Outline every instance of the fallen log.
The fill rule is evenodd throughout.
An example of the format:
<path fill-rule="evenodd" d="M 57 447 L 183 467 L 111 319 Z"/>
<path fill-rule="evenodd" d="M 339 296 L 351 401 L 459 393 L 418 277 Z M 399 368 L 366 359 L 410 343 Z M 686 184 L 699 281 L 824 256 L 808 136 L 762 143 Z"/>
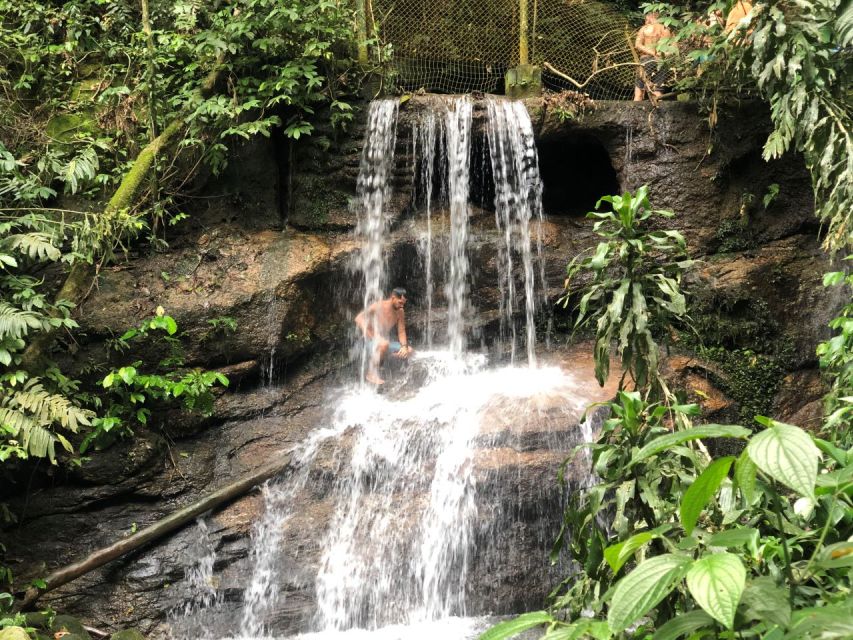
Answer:
<path fill-rule="evenodd" d="M 95 551 L 81 561 L 63 567 L 49 574 L 44 580 L 45 587 L 30 587 L 14 608 L 20 611 L 28 609 L 44 594 L 70 582 L 108 563 L 159 539 L 183 526 L 205 512 L 226 504 L 243 495 L 262 482 L 281 473 L 290 464 L 290 456 L 283 457 L 219 489 L 196 502 L 109 546 Z"/>

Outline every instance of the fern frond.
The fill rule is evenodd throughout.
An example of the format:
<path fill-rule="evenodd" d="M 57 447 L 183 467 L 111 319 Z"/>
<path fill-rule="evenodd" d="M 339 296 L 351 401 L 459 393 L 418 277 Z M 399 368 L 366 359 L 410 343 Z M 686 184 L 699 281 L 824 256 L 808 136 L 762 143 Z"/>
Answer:
<path fill-rule="evenodd" d="M 40 458 L 48 457 L 52 465 L 56 463 L 55 448 L 56 436 L 44 427 L 37 426 L 25 432 L 22 439 L 22 447 L 26 449 L 30 455 Z"/>
<path fill-rule="evenodd" d="M 16 251 L 29 257 L 34 260 L 47 261 L 47 260 L 54 261 L 59 260 L 61 256 L 61 252 L 53 243 L 51 235 L 43 232 L 30 232 L 28 233 L 9 235 L 0 242 L 0 247 L 8 251 Z"/>
<path fill-rule="evenodd" d="M 38 378 L 34 378 L 26 383 L 23 389 L 13 391 L 8 397 L 8 405 L 12 408 L 19 408 L 29 412 L 40 425 L 45 425 L 57 424 L 73 432 L 77 432 L 80 425 L 90 425 L 91 412 L 74 405 L 69 399 L 62 395 L 50 393 L 44 389 Z"/>
<path fill-rule="evenodd" d="M 31 311 L 25 311 L 11 305 L 4 301 L 0 301 L 0 340 L 8 336 L 14 339 L 19 339 L 27 335 L 30 330 L 46 330 L 50 325 L 49 319 L 42 314 Z"/>
<path fill-rule="evenodd" d="M 12 438 L 18 438 L 19 435 L 39 426 L 35 420 L 30 416 L 17 409 L 4 406 L 0 407 L 0 423 Z"/>

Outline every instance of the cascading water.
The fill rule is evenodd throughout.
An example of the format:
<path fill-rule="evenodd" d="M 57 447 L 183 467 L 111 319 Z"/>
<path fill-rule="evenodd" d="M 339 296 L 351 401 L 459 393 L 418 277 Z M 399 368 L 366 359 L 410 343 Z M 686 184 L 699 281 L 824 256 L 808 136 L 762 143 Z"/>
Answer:
<path fill-rule="evenodd" d="M 358 260 L 358 269 L 363 278 L 363 309 L 382 299 L 387 283 L 387 273 L 385 252 L 388 224 L 385 208 L 391 195 L 390 175 L 394 164 L 398 100 L 389 99 L 370 102 L 365 141 L 362 153 L 358 179 L 355 207 L 358 217 L 357 233 L 362 245 Z M 361 375 L 363 380 L 368 366 L 370 344 L 364 341 L 361 351 Z"/>
<path fill-rule="evenodd" d="M 536 298 L 535 283 L 536 274 L 530 228 L 532 221 L 541 226 L 543 212 L 541 203 L 542 187 L 532 126 L 526 109 L 521 102 L 491 99 L 487 101 L 488 115 L 488 138 L 495 189 L 495 218 L 497 227 L 504 237 L 500 251 L 499 287 L 501 292 L 501 325 L 504 332 L 508 326 L 511 337 L 511 357 L 514 362 L 516 345 L 514 318 L 518 305 L 513 266 L 514 255 L 520 256 L 523 275 L 527 359 L 530 366 L 536 366 L 535 340 L 535 326 Z M 541 266 L 541 230 L 537 235 L 537 257 Z M 544 272 L 540 269 L 540 277 L 544 284 Z"/>
<path fill-rule="evenodd" d="M 214 569 L 217 554 L 210 538 L 207 523 L 202 519 L 197 519 L 195 543 L 190 550 L 191 559 L 186 571 L 186 580 L 192 597 L 176 609 L 170 612 L 169 617 L 173 624 L 173 635 L 198 638 L 203 640 L 215 638 L 199 614 L 222 603 L 222 594 L 217 590 Z"/>
<path fill-rule="evenodd" d="M 415 186 L 423 201 L 426 229 L 422 244 L 422 259 L 424 275 L 424 305 L 426 314 L 424 330 L 424 343 L 429 350 L 433 345 L 433 297 L 434 293 L 433 270 L 434 266 L 433 249 L 433 215 L 432 206 L 433 202 L 434 180 L 436 169 L 437 131 L 442 124 L 434 111 L 428 111 L 420 122 L 414 123 L 412 132 L 414 164 L 415 168 L 421 170 L 415 177 Z"/>
<path fill-rule="evenodd" d="M 522 309 L 528 367 L 489 367 L 485 355 L 466 352 L 469 302 L 473 101 L 465 97 L 435 99 L 412 130 L 411 147 L 420 158 L 415 177 L 425 218 L 425 236 L 421 244 L 425 285 L 426 341 L 433 341 L 435 309 L 445 302 L 447 318 L 447 349 L 417 353 L 388 395 L 378 394 L 363 382 L 330 389 L 328 428 L 318 429 L 292 451 L 292 472 L 264 487 L 265 513 L 253 530 L 239 629 L 240 638 L 256 638 L 281 631 L 276 620 L 291 590 L 303 588 L 313 592 L 313 614 L 296 625 L 309 638 L 363 630 L 373 638 L 446 637 L 450 640 L 475 637 L 487 622 L 465 616 L 482 615 L 502 606 L 474 586 L 476 567 L 493 562 L 530 563 L 495 543 L 511 534 L 538 540 L 543 564 L 555 531 L 524 519 L 524 512 L 548 512 L 559 521 L 559 510 L 540 488 L 547 480 L 533 482 L 532 498 L 522 497 L 520 468 L 527 460 L 533 469 L 552 469 L 579 442 L 584 429 L 577 424 L 583 405 L 576 380 L 559 367 L 535 367 L 537 280 L 544 291 L 539 245 L 531 228 L 541 222 L 541 186 L 531 124 L 522 104 L 498 99 L 487 99 L 485 132 L 495 196 L 495 217 L 499 239 L 499 280 L 502 328 L 512 337 L 512 357 L 516 354 L 515 317 Z M 386 247 L 389 230 L 387 214 L 397 133 L 397 100 L 371 102 L 358 182 L 358 269 L 364 281 L 363 306 L 381 299 L 387 283 Z M 312 577 L 301 582 L 283 571 L 281 559 L 300 517 L 298 504 L 320 492 L 326 517 L 321 528 L 310 533 L 320 539 Z M 436 207 L 447 207 L 450 225 L 441 225 L 444 260 L 436 258 Z M 369 352 L 362 353 L 362 379 Z M 534 499 L 535 505 L 520 506 L 524 499 Z"/>
<path fill-rule="evenodd" d="M 469 213 L 472 103 L 466 96 L 454 100 L 448 109 L 446 119 L 446 148 L 447 152 L 450 219 L 449 277 L 445 289 L 448 305 L 448 340 L 451 353 L 460 357 L 463 353 L 466 345 L 465 326 L 465 315 L 467 310 L 469 265 L 467 251 Z"/>

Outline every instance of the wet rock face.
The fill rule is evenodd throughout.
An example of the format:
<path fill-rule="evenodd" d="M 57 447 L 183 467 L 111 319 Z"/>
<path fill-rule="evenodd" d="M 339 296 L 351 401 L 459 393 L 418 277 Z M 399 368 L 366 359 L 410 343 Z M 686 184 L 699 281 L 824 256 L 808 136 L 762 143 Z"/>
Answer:
<path fill-rule="evenodd" d="M 711 133 L 692 104 L 664 103 L 656 110 L 647 104 L 597 103 L 596 108 L 574 121 L 562 123 L 537 99 L 527 103 L 538 139 L 547 220 L 539 232 L 550 299 L 560 295 L 567 260 L 598 243 L 585 214 L 602 195 L 648 184 L 653 205 L 677 212 L 671 224 L 685 234 L 692 254 L 703 260 L 692 276 L 692 290 L 713 293 L 702 305 L 736 315 L 742 307 L 764 305 L 767 339 L 792 341 L 799 367 L 814 361 L 814 335 L 822 335 L 833 306 L 819 284 L 827 263 L 817 244 L 809 178 L 796 156 L 765 164 L 759 156 L 769 123 L 758 105 L 736 112 L 721 111 L 718 127 Z M 324 150 L 313 140 L 287 154 L 295 191 L 287 209 L 290 225 L 283 232 L 271 202 L 282 197 L 281 177 L 267 165 L 285 153 L 260 140 L 255 150 L 243 149 L 226 174 L 211 187 L 216 194 L 231 187 L 256 199 L 251 206 L 239 201 L 229 217 L 219 197 L 197 215 L 206 223 L 174 239 L 170 253 L 142 258 L 101 274 L 98 290 L 83 306 L 83 334 L 73 361 L 106 361 L 105 340 L 151 316 L 159 305 L 175 317 L 184 333 L 187 364 L 212 367 L 241 366 L 237 376 L 252 381 L 298 362 L 315 353 L 348 344 L 354 316 L 360 304 L 360 281 L 351 269 L 357 247 L 351 234 L 357 218 L 349 203 L 355 191 L 363 125 Z M 421 199 L 415 186 L 411 128 L 434 98 L 415 96 L 401 108 L 397 134 L 393 197 L 388 209 L 392 229 L 389 244 L 390 283 L 406 285 L 410 292 L 408 309 L 417 340 L 425 302 L 424 269 L 420 252 L 426 231 Z M 488 163 L 477 160 L 484 149 L 484 109 L 480 103 L 475 106 L 471 231 L 471 325 L 494 330 L 500 296 L 496 280 L 498 238 L 492 208 Z M 433 198 L 433 249 L 439 266 L 449 244 L 448 212 Z M 444 307 L 442 273 L 435 273 L 436 308 Z M 330 222 L 315 226 L 304 221 L 314 207 Z M 209 322 L 225 316 L 237 321 L 235 332 Z M 264 180 L 249 179 L 247 169 L 266 167 Z M 166 354 L 150 349 L 137 355 L 149 361 Z M 777 184 L 779 192 L 765 208 L 763 199 Z M 313 191 L 299 196 L 303 180 L 311 181 Z"/>
<path fill-rule="evenodd" d="M 355 190 L 362 131 L 357 126 L 351 137 L 338 140 L 330 150 L 297 147 L 292 155 L 264 140 L 253 143 L 208 190 L 219 197 L 191 212 L 191 226 L 172 240 L 169 254 L 138 257 L 101 274 L 99 285 L 83 306 L 82 334 L 73 362 L 107 362 L 104 340 L 139 323 L 161 305 L 179 322 L 188 365 L 227 369 L 233 380 L 232 391 L 218 399 L 215 418 L 207 420 L 166 419 L 164 433 L 144 433 L 94 457 L 88 465 L 12 501 L 21 523 L 2 535 L 16 574 L 23 581 L 78 559 L 188 504 L 302 441 L 308 432 L 327 421 L 339 385 L 353 376 L 348 345 L 360 299 L 358 278 L 351 272 L 355 215 L 348 204 Z M 665 102 L 655 111 L 646 104 L 604 103 L 574 122 L 561 123 L 536 100 L 528 102 L 542 154 L 547 220 L 539 231 L 550 299 L 560 294 L 567 260 L 598 243 L 584 212 L 603 194 L 648 183 L 653 206 L 678 212 L 672 224 L 686 234 L 692 255 L 701 259 L 692 286 L 720 297 L 734 313 L 759 299 L 773 319 L 769 339 L 790 339 L 799 367 L 814 363 L 813 347 L 835 305 L 821 294 L 820 279 L 827 266 L 817 244 L 809 178 L 796 157 L 765 164 L 759 155 L 769 124 L 758 108 L 720 114 L 720 124 L 712 135 L 692 105 Z M 538 539 L 558 515 L 561 498 L 553 479 L 567 442 L 551 443 L 543 425 L 572 422 L 545 397 L 526 423 L 511 424 L 496 406 L 478 451 L 483 486 L 518 477 L 518 501 L 483 510 L 470 597 L 483 610 L 505 612 L 538 606 L 553 577 L 545 554 L 554 536 Z M 96 571 L 44 598 L 44 603 L 75 614 L 101 629 L 136 627 L 155 638 L 164 637 L 167 613 L 192 597 L 184 571 L 197 552 L 198 532 L 192 525 L 165 540 Z M 409 130 L 429 99 L 415 96 L 400 111 L 390 247 L 391 280 L 410 288 L 409 322 L 416 346 L 424 328 L 424 275 L 418 247 L 425 229 L 420 205 L 413 196 Z M 281 591 L 288 593 L 273 616 L 282 632 L 301 628 L 316 606 L 310 589 L 331 504 L 325 491 L 336 476 L 332 458 L 311 480 L 313 489 L 284 533 Z M 216 579 L 225 604 L 209 625 L 232 629 L 241 607 L 251 526 L 263 511 L 262 499 L 255 492 L 207 518 L 211 543 L 216 550 Z M 499 327 L 494 218 L 487 190 L 480 190 L 471 218 L 471 344 L 489 343 Z M 795 420 L 804 388 L 814 410 L 815 377 L 792 375 L 777 402 L 780 414 Z M 447 251 L 447 214 L 436 204 L 433 230 L 436 255 Z M 222 331 L 208 321 L 222 316 L 236 319 L 237 331 Z M 148 347 L 126 357 L 154 361 L 164 354 Z M 725 413 L 727 399 L 706 392 L 714 411 Z M 761 200 L 775 183 L 779 194 L 766 208 Z M 684 365 L 683 379 L 697 383 L 698 370 Z M 474 129 L 482 135 L 482 108 L 476 108 Z M 442 282 L 437 282 L 437 307 L 443 307 Z M 440 310 L 435 331 L 442 331 Z"/>

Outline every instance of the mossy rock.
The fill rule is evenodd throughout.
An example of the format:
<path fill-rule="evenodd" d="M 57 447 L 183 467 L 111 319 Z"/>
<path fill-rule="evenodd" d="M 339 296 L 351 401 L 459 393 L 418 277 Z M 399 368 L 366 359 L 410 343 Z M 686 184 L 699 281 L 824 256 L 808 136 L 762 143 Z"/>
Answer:
<path fill-rule="evenodd" d="M 69 142 L 73 140 L 77 134 L 82 133 L 92 132 L 96 126 L 94 120 L 89 116 L 81 114 L 63 114 L 52 117 L 48 122 L 45 131 L 48 136 L 60 142 Z"/>
<path fill-rule="evenodd" d="M 293 208 L 289 215 L 290 222 L 299 228 L 320 229 L 329 224 L 335 227 L 351 226 L 355 219 L 349 213 L 350 194 L 338 189 L 324 177 L 311 175 L 299 175 L 294 178 Z"/>
<path fill-rule="evenodd" d="M 30 640 L 29 636 L 23 628 L 15 626 L 7 627 L 0 631 L 0 640 Z"/>
<path fill-rule="evenodd" d="M 48 629 L 51 621 L 52 614 L 44 612 L 30 612 L 25 614 L 25 619 L 27 627 L 32 627 L 40 629 Z"/>
<path fill-rule="evenodd" d="M 109 640 L 145 640 L 145 638 L 138 630 L 134 629 L 126 629 L 128 630 L 123 630 L 116 633 L 111 636 Z"/>
<path fill-rule="evenodd" d="M 71 635 L 64 636 L 64 640 L 92 640 L 89 634 L 85 629 L 81 621 L 73 616 L 63 615 L 56 615 L 50 629 L 54 633 L 63 630 L 69 631 Z"/>
<path fill-rule="evenodd" d="M 72 88 L 70 96 L 72 100 L 83 102 L 92 102 L 100 89 L 103 81 L 99 78 L 87 78 L 75 84 Z"/>

